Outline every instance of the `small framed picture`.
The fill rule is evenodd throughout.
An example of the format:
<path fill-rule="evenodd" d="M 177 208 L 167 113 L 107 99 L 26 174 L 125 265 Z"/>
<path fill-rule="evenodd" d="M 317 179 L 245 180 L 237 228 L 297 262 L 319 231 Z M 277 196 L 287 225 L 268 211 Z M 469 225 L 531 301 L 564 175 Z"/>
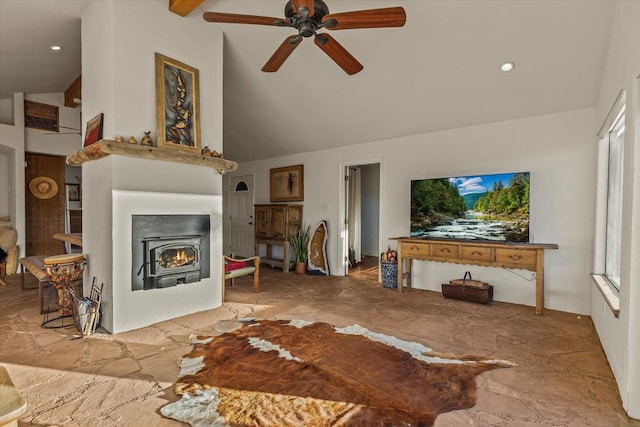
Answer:
<path fill-rule="evenodd" d="M 102 139 L 103 135 L 103 113 L 101 113 L 96 116 L 88 121 L 85 134 L 83 147 L 86 147 Z"/>
<path fill-rule="evenodd" d="M 66 189 L 67 193 L 68 201 L 80 201 L 80 188 L 79 184 L 66 184 Z"/>

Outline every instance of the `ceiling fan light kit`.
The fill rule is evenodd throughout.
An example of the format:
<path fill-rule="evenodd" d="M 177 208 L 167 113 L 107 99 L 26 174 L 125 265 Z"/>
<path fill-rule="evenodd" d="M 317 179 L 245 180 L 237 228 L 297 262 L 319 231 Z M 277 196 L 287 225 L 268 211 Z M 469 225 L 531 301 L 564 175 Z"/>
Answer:
<path fill-rule="evenodd" d="M 355 74 L 363 69 L 363 65 L 359 62 L 337 41 L 327 33 L 317 33 L 322 29 L 334 30 L 397 27 L 403 27 L 406 21 L 406 13 L 402 7 L 395 7 L 365 10 L 331 14 L 324 0 L 290 0 L 285 4 L 284 19 L 271 17 L 213 12 L 205 12 L 203 17 L 207 22 L 250 24 L 289 27 L 297 29 L 299 34 L 286 38 L 263 67 L 262 72 L 276 72 L 300 43 L 302 39 L 314 36 L 314 43 L 349 75 Z"/>

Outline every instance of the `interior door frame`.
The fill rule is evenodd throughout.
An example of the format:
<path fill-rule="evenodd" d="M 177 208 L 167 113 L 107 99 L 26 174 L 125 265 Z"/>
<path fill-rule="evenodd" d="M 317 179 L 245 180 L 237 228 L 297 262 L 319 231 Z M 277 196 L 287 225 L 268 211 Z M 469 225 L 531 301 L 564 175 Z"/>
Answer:
<path fill-rule="evenodd" d="M 346 198 L 347 194 L 345 177 L 347 168 L 352 167 L 379 164 L 379 203 L 378 248 L 382 248 L 384 223 L 383 196 L 384 192 L 384 163 L 382 157 L 364 160 L 343 162 L 339 164 L 338 212 L 338 221 L 340 234 L 337 249 L 337 256 L 338 264 L 335 275 L 344 276 L 348 275 L 348 227 L 346 223 L 346 216 L 347 207 Z"/>

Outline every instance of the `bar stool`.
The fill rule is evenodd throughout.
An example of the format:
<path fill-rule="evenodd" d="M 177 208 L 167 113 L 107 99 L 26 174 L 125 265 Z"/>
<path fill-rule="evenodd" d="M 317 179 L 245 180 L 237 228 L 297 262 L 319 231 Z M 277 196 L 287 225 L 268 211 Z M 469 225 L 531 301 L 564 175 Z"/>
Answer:
<path fill-rule="evenodd" d="M 58 328 L 74 325 L 73 319 L 66 325 L 64 319 L 72 317 L 73 313 L 72 300 L 69 290 L 75 287 L 78 288 L 82 283 L 82 275 L 86 261 L 84 254 L 64 254 L 44 258 L 43 263 L 45 269 L 50 283 L 48 296 L 47 307 L 41 327 L 46 328 Z M 57 292 L 57 317 L 49 318 L 49 309 L 53 303 L 54 295 L 52 295 L 54 286 Z M 57 320 L 59 324 L 51 324 Z"/>

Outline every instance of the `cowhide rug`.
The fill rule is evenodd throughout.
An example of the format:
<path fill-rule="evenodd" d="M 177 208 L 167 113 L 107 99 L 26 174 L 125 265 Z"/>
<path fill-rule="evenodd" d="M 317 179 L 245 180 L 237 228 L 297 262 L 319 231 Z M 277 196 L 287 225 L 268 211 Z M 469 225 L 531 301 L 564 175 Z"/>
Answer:
<path fill-rule="evenodd" d="M 257 321 L 230 332 L 209 338 L 197 337 L 192 352 L 181 359 L 182 373 L 174 389 L 182 398 L 161 408 L 162 415 L 197 426 L 228 425 L 302 426 L 432 425 L 438 414 L 474 406 L 476 397 L 475 376 L 490 369 L 517 366 L 512 362 L 468 356 L 457 357 L 433 352 L 425 346 L 370 331 L 357 325 L 341 328 L 327 324 L 295 321 Z"/>

